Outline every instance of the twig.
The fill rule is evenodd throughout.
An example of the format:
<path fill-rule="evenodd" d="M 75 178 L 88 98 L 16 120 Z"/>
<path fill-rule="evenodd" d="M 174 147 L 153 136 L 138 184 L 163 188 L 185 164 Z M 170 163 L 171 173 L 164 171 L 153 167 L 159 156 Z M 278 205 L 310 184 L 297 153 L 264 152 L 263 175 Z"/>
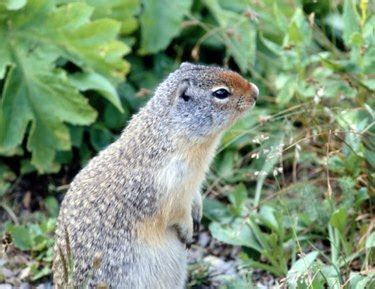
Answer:
<path fill-rule="evenodd" d="M 8 214 L 12 220 L 16 225 L 19 225 L 19 222 L 17 217 L 13 211 L 6 203 L 2 202 L 1 201 L 0 205 Z"/>

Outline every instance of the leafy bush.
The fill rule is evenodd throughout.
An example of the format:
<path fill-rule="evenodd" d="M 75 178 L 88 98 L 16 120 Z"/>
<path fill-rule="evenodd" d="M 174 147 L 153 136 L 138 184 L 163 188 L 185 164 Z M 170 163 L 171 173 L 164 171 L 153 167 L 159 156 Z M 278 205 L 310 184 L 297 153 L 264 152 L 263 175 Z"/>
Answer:
<path fill-rule="evenodd" d="M 203 0 L 189 1 L 113 0 L 60 1 L 46 0 L 8 1 L 0 2 L 0 47 L 0 150 L 4 163 L 0 167 L 0 196 L 6 196 L 17 175 L 26 175 L 36 170 L 40 173 L 61 172 L 77 163 L 84 164 L 90 157 L 115 139 L 129 118 L 152 94 L 152 89 L 183 60 L 213 63 L 234 68 L 257 84 L 261 92 L 257 107 L 229 130 L 224 136 L 205 190 L 204 220 L 214 238 L 224 243 L 242 247 L 241 254 L 237 258 L 246 275 L 256 268 L 279 278 L 278 282 L 292 288 L 370 288 L 374 281 L 373 271 L 375 239 L 371 217 L 373 211 L 375 167 L 375 93 L 374 71 L 375 63 L 375 18 L 370 1 L 287 1 Z M 35 232 L 31 225 L 10 225 L 6 228 L 12 235 L 16 246 L 35 255 L 34 240 L 49 235 L 49 230 L 31 234 L 26 247 L 21 232 Z M 241 284 L 250 288 L 251 280 L 235 280 Z M 6 207 L 12 199 L 9 195 L 1 204 Z M 55 219 L 49 212 L 47 219 Z"/>
<path fill-rule="evenodd" d="M 13 154 L 22 143 L 24 136 L 28 132 L 27 148 L 32 154 L 31 163 L 41 172 L 50 170 L 57 150 L 69 150 L 71 146 L 69 130 L 64 122 L 76 125 L 88 125 L 95 121 L 97 114 L 80 92 L 90 89 L 98 91 L 122 111 L 122 107 L 112 83 L 119 81 L 128 70 L 128 64 L 121 58 L 130 48 L 116 38 L 121 27 L 120 23 L 106 18 L 90 20 L 95 8 L 83 3 L 73 3 L 57 7 L 55 1 L 46 0 L 21 2 L 9 1 L 5 6 L 1 6 L 1 38 L 5 40 L 1 44 L 0 78 L 4 78 L 0 116 L 0 146 L 3 152 Z M 80 71 L 69 75 L 64 68 L 68 62 L 74 63 Z"/>

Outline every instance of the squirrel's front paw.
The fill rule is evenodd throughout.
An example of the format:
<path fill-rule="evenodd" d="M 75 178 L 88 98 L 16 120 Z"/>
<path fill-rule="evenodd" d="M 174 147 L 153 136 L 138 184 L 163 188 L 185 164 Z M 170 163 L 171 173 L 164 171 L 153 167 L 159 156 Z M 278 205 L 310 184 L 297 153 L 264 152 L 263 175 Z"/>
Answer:
<path fill-rule="evenodd" d="M 175 230 L 176 228 L 177 235 L 179 239 L 182 243 L 186 245 L 186 248 L 190 249 L 191 245 L 193 242 L 193 229 L 188 226 L 184 225 L 174 225 Z"/>

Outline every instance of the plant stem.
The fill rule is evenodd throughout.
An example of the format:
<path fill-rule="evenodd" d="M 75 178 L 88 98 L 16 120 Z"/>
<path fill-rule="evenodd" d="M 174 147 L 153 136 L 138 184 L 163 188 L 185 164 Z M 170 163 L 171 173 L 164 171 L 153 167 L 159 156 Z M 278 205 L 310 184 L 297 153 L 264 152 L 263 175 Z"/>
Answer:
<path fill-rule="evenodd" d="M 331 261 L 333 265 L 338 266 L 338 262 L 340 246 L 340 243 L 338 235 L 337 229 L 333 228 L 332 225 L 328 225 L 329 235 L 330 242 L 331 246 Z"/>

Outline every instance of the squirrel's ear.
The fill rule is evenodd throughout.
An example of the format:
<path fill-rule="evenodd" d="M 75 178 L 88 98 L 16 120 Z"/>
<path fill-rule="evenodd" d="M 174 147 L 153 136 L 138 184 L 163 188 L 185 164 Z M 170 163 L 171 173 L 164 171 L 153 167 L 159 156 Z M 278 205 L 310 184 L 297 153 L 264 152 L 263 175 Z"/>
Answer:
<path fill-rule="evenodd" d="M 180 65 L 180 69 L 184 69 L 193 68 L 194 66 L 194 64 L 187 62 L 182 62 Z"/>
<path fill-rule="evenodd" d="M 189 97 L 186 92 L 187 92 L 189 85 L 189 80 L 187 79 L 185 79 L 181 81 L 181 82 L 178 86 L 177 90 L 176 91 L 176 98 L 174 99 L 179 100 L 177 99 L 181 98 L 185 101 L 188 101 L 190 99 L 190 95 Z"/>

